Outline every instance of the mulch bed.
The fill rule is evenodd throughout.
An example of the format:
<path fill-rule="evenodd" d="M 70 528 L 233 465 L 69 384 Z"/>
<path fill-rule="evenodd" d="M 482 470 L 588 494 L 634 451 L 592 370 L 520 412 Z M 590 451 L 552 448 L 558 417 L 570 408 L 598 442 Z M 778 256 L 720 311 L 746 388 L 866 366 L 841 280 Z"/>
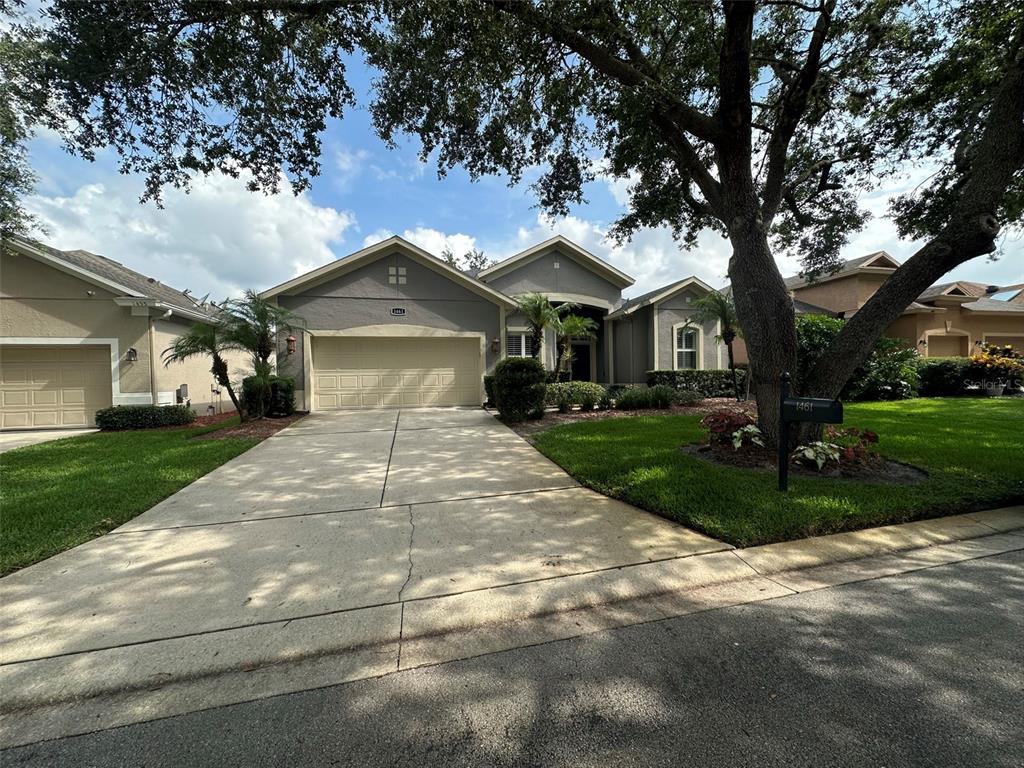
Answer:
<path fill-rule="evenodd" d="M 194 437 L 198 440 L 237 438 L 265 438 L 273 435 L 307 415 L 298 413 L 288 417 L 255 419 L 230 428 L 221 429 Z M 215 423 L 233 417 L 235 413 L 210 417 L 204 417 L 197 419 L 194 425 L 201 425 L 207 423 Z M 215 421 L 204 421 L 211 418 Z"/>
<path fill-rule="evenodd" d="M 821 471 L 796 463 L 790 464 L 790 475 L 819 478 L 852 480 L 872 484 L 913 485 L 928 479 L 928 473 L 918 467 L 879 457 L 868 464 L 852 466 L 848 465 L 842 466 L 828 465 Z M 724 466 L 774 473 L 779 470 L 775 452 L 754 448 L 734 449 L 728 445 L 713 445 L 690 444 L 679 447 L 683 453 L 708 462 Z"/>
<path fill-rule="evenodd" d="M 737 401 L 733 398 L 708 398 L 694 406 L 686 407 L 675 406 L 665 409 L 621 410 L 595 410 L 587 412 L 576 410 L 564 414 L 549 408 L 542 419 L 507 425 L 524 438 L 563 424 L 617 418 L 643 416 L 662 416 L 696 414 L 703 414 L 724 408 L 745 412 L 756 418 L 757 409 L 754 401 Z M 496 416 L 497 410 L 487 409 Z"/>

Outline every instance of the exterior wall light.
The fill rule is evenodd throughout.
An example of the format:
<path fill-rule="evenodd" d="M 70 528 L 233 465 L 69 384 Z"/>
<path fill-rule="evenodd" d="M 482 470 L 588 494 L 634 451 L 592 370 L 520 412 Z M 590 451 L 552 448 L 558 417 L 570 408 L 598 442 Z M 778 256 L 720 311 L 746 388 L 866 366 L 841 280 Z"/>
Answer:
<path fill-rule="evenodd" d="M 127 351 L 125 355 L 125 362 L 136 362 L 138 359 L 138 352 L 134 347 L 130 347 Z"/>
<path fill-rule="evenodd" d="M 294 335 L 290 335 L 286 338 L 287 348 L 287 353 L 289 356 L 294 354 L 296 351 L 296 338 Z"/>
<path fill-rule="evenodd" d="M 491 341 L 490 347 L 492 353 L 496 354 L 500 351 L 500 347 L 501 343 L 500 338 L 496 337 Z"/>

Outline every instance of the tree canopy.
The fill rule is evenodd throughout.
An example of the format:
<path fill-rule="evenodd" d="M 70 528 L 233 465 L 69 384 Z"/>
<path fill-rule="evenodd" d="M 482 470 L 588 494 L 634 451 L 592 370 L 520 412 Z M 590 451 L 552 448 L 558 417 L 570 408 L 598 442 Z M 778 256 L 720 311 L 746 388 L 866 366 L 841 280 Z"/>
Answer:
<path fill-rule="evenodd" d="M 458 165 L 474 176 L 502 173 L 513 183 L 539 168 L 534 188 L 541 208 L 558 215 L 583 199 L 586 183 L 601 174 L 631 179 L 630 205 L 613 230 L 621 238 L 644 226 L 668 225 L 687 246 L 707 227 L 727 236 L 733 248 L 729 271 L 736 307 L 752 359 L 759 400 L 771 404 L 779 372 L 796 364 L 796 334 L 792 306 L 773 257 L 778 248 L 798 253 L 811 276 L 836 268 L 840 248 L 868 216 L 858 205 L 858 195 L 904 163 L 925 160 L 936 169 L 923 186 L 893 206 L 904 233 L 931 238 L 837 337 L 832 349 L 796 388 L 835 394 L 884 328 L 930 283 L 961 262 L 993 250 L 1001 227 L 1020 222 L 1024 157 L 1024 17 L 1018 4 L 987 0 L 851 0 L 696 0 L 689 2 L 610 0 L 423 0 L 419 2 L 330 0 L 98 0 L 53 0 L 29 81 L 44 86 L 49 99 L 39 117 L 83 157 L 110 145 L 120 153 L 123 170 L 146 178 L 145 197 L 156 198 L 165 185 L 186 186 L 195 173 L 243 173 L 254 190 L 277 192 L 286 178 L 299 191 L 319 172 L 320 137 L 328 121 L 356 103 L 347 70 L 358 51 L 378 72 L 369 105 L 377 132 L 387 143 L 412 133 L 441 174 Z M 775 425 L 763 407 L 761 426 L 771 435 Z"/>

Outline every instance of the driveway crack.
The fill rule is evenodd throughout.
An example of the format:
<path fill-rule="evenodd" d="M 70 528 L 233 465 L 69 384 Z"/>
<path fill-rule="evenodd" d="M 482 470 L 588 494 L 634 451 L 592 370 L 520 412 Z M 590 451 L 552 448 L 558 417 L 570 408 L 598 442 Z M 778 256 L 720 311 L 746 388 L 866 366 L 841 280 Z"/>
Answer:
<path fill-rule="evenodd" d="M 409 543 L 407 555 L 408 563 L 408 572 L 405 580 L 398 593 L 398 600 L 401 601 L 404 591 L 410 582 L 414 570 L 413 551 L 415 532 L 415 525 L 413 505 L 407 505 L 410 528 Z"/>

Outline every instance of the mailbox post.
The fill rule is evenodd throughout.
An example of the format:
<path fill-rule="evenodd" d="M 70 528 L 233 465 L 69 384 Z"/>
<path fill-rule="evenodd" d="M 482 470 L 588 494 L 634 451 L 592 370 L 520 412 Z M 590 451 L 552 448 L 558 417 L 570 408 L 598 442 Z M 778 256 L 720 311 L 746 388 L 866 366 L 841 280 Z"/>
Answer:
<path fill-rule="evenodd" d="M 822 398 L 790 398 L 791 375 L 785 371 L 780 378 L 780 417 L 778 451 L 778 486 L 780 491 L 788 491 L 788 470 L 790 422 L 843 423 L 843 407 L 841 402 Z"/>

